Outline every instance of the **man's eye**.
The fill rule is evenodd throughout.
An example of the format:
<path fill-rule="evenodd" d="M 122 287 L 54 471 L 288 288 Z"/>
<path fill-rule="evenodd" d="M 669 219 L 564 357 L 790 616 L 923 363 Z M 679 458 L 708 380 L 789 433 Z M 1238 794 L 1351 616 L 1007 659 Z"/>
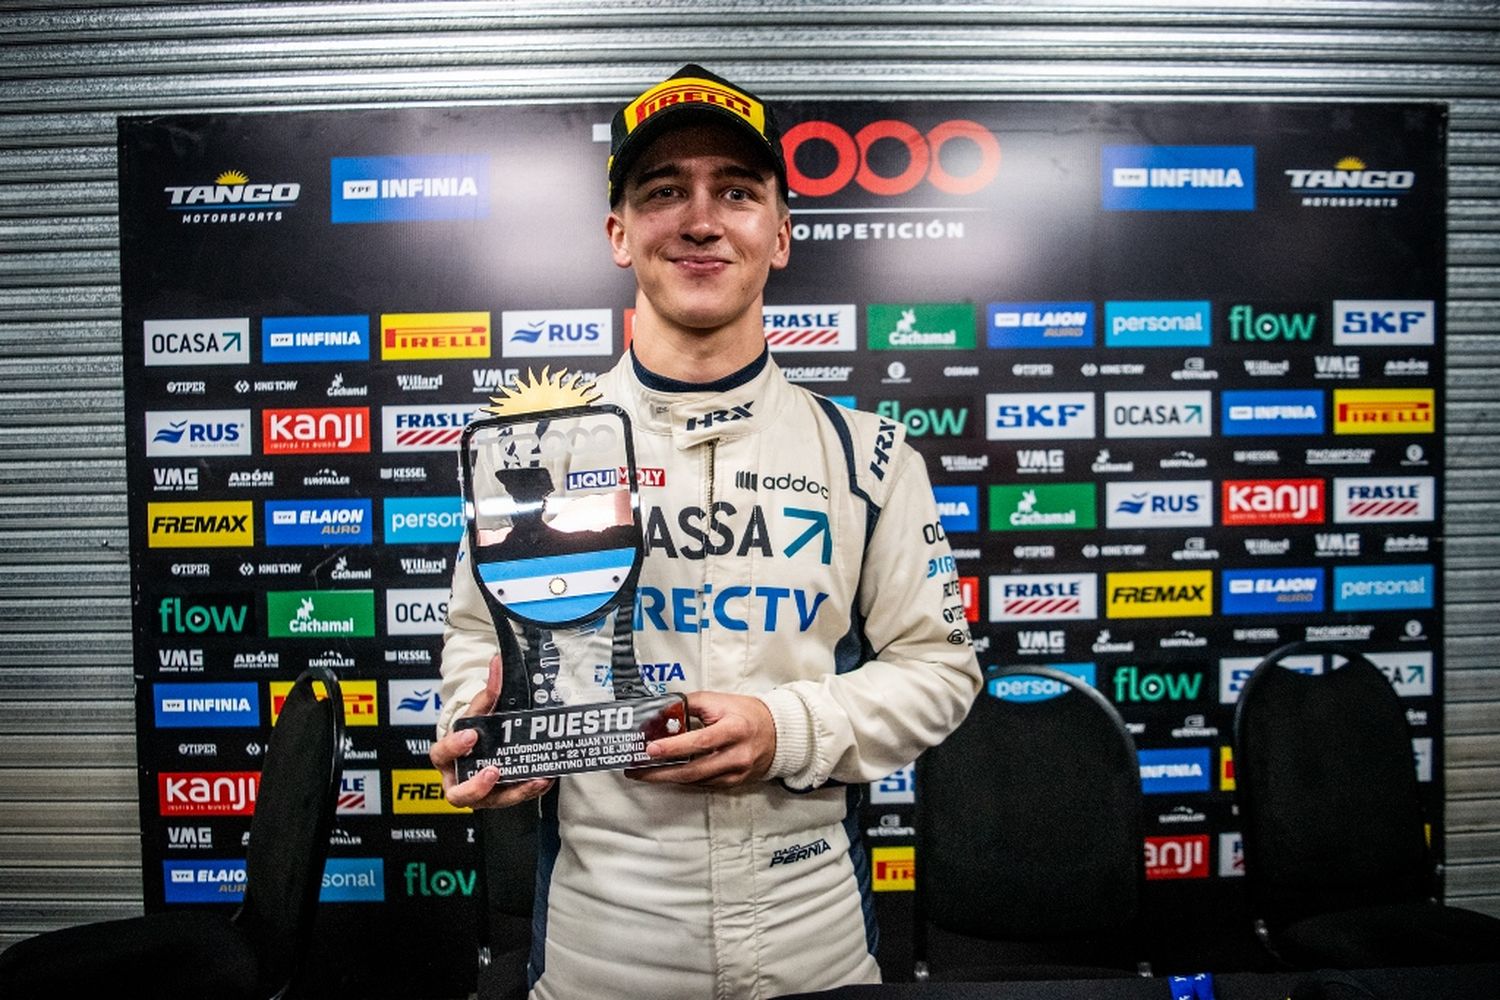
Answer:
<path fill-rule="evenodd" d="M 726 192 L 726 196 L 731 200 L 738 201 L 743 201 L 750 200 L 752 196 L 748 190 L 743 188 L 731 188 Z"/>

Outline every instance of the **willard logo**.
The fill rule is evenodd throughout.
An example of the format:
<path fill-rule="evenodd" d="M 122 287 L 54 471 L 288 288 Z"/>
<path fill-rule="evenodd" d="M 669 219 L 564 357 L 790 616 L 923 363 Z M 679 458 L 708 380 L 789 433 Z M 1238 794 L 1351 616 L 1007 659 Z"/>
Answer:
<path fill-rule="evenodd" d="M 366 453 L 370 452 L 370 424 L 368 407 L 336 407 L 304 409 L 269 409 L 262 412 L 263 449 L 266 455 L 292 454 Z"/>
<path fill-rule="evenodd" d="M 1213 575 L 1211 571 L 1118 572 L 1106 574 L 1107 618 L 1207 617 L 1213 612 Z"/>
<path fill-rule="evenodd" d="M 1334 389 L 1334 434 L 1432 434 L 1435 429 L 1435 395 L 1433 389 Z"/>
<path fill-rule="evenodd" d="M 491 354 L 491 314 L 487 312 L 452 312 L 448 313 L 388 314 L 381 315 L 382 360 L 410 360 L 464 358 L 489 358 Z"/>
<path fill-rule="evenodd" d="M 249 501 L 205 501 L 201 502 L 165 502 L 147 503 L 147 514 L 149 530 L 148 548 L 248 547 L 254 545 L 254 526 L 253 503 Z"/>

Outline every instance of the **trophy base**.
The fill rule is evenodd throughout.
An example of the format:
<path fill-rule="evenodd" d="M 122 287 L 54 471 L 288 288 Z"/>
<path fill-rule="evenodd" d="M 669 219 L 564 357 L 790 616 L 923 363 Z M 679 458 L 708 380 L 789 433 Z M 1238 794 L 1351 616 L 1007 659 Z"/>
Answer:
<path fill-rule="evenodd" d="M 492 764 L 500 769 L 502 783 L 590 772 L 677 763 L 688 758 L 650 758 L 644 750 L 649 741 L 688 731 L 687 700 L 681 693 L 656 697 L 610 701 L 461 718 L 455 722 L 455 729 L 476 729 L 480 735 L 470 755 L 458 761 L 458 778 L 465 781 Z"/>

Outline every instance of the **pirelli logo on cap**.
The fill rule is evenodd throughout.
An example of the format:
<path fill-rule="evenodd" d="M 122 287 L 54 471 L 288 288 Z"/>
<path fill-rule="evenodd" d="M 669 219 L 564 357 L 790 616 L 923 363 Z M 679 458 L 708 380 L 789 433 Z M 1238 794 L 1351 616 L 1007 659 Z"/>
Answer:
<path fill-rule="evenodd" d="M 764 136 L 765 132 L 765 117 L 763 105 L 740 92 L 715 82 L 692 77 L 679 77 L 667 81 L 647 91 L 626 107 L 624 116 L 627 133 L 632 132 L 654 114 L 667 107 L 679 104 L 702 103 L 722 107 L 740 116 Z"/>

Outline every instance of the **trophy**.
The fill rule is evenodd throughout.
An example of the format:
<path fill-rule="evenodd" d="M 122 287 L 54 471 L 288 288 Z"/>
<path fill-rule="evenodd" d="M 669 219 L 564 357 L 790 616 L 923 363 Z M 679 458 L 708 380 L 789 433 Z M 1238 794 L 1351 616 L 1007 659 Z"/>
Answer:
<path fill-rule="evenodd" d="M 597 403 L 598 392 L 580 376 L 543 370 L 540 380 L 531 372 L 464 429 L 459 447 L 471 571 L 493 619 L 500 644 L 502 675 L 501 697 L 493 714 L 458 719 L 455 728 L 479 730 L 472 753 L 459 761 L 459 779 L 466 780 L 489 765 L 499 766 L 502 782 L 676 762 L 646 757 L 646 742 L 688 730 L 687 701 L 682 694 L 654 695 L 643 683 L 633 648 L 634 593 L 643 558 L 635 460 L 629 418 L 620 407 Z"/>

